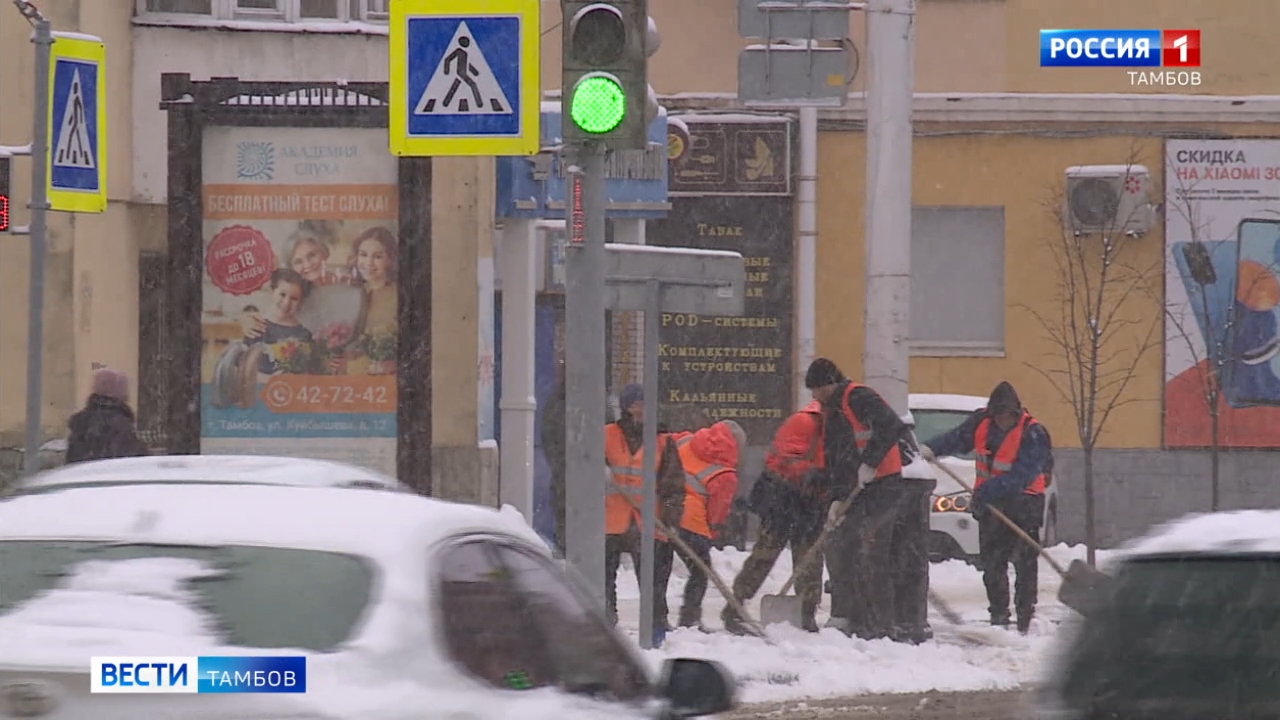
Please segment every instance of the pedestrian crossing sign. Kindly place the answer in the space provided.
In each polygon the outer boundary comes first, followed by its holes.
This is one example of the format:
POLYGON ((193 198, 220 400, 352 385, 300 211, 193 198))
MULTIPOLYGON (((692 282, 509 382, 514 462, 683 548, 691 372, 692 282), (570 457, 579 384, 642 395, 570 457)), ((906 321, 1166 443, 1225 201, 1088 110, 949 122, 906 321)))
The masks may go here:
POLYGON ((81 213, 100 213, 106 210, 106 122, 105 45, 100 39, 83 34, 54 32, 49 71, 48 159, 47 188, 50 210, 81 213))
POLYGON ((392 153, 401 156, 497 156, 537 154, 540 145, 539 0, 474 0, 462 8, 435 0, 392 0, 390 11, 390 52, 389 145, 392 153))

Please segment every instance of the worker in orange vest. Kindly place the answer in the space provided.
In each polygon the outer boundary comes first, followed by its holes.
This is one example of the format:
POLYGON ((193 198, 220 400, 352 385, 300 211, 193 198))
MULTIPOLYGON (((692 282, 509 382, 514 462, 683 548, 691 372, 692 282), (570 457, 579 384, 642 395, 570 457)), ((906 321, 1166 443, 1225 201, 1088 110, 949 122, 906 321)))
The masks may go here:
POLYGON ((826 559, 831 581, 831 626, 864 639, 888 638, 918 642, 925 638, 905 637, 897 627, 897 590, 894 571, 895 543, 906 539, 898 535, 909 494, 902 481, 903 457, 899 443, 907 434, 906 423, 873 388, 848 380, 833 362, 823 357, 812 361, 805 378, 806 386, 823 406, 825 414, 824 445, 826 476, 831 484, 832 501, 828 521, 837 524, 826 549, 826 559), (834 516, 839 501, 861 487, 860 494, 851 505, 845 518, 834 516))
MULTIPOLYGON (((606 563, 606 610, 611 625, 617 623, 617 603, 616 580, 623 553, 630 555, 639 582, 641 531, 640 509, 642 502, 643 480, 643 419, 644 407, 643 386, 636 384, 625 386, 619 397, 621 412, 618 420, 605 426, 605 458, 608 480, 605 499, 606 563)), ((658 485, 659 517, 670 516, 662 507, 670 493, 663 490, 665 477, 682 475, 675 450, 667 447, 667 434, 658 432, 658 485)))
MULTIPOLYGON (((761 520, 760 530, 751 552, 733 583, 733 593, 740 602, 748 601, 758 592, 783 550, 790 544, 793 568, 797 568, 820 535, 829 503, 824 493, 823 412, 820 402, 813 400, 800 411, 791 415, 777 430, 765 459, 765 470, 753 485, 748 500, 748 506, 761 520)), ((822 559, 818 559, 795 584, 802 608, 802 627, 811 632, 818 632, 815 616, 822 595, 822 559)), ((721 615, 725 630, 743 636, 749 632, 731 605, 727 605, 721 615)))
POLYGON ((1038 552, 988 511, 987 507, 996 507, 1034 539, 1039 536, 1045 512, 1045 492, 1050 481, 1053 461, 1051 440, 1047 430, 1026 411, 1012 385, 1002 381, 991 393, 987 407, 977 411, 951 431, 930 439, 921 448, 924 457, 932 461, 938 456, 976 454, 974 492, 970 505, 979 526, 979 557, 989 603, 990 621, 993 626, 1008 626, 1010 622, 1008 565, 1012 562, 1015 572, 1014 603, 1018 631, 1024 634, 1029 631, 1038 595, 1038 552))
MULTIPOLYGON (((728 520, 738 484, 737 467, 741 450, 746 444, 746 433, 736 421, 724 420, 696 431, 672 434, 670 438, 676 448, 685 476, 685 495, 683 511, 677 531, 684 542, 705 564, 710 565, 713 541, 728 520)), ((679 615, 679 626, 702 628, 702 603, 706 593, 709 578, 685 552, 670 542, 658 544, 655 571, 655 614, 664 624, 668 616, 666 590, 675 556, 677 552, 689 571, 679 615)))

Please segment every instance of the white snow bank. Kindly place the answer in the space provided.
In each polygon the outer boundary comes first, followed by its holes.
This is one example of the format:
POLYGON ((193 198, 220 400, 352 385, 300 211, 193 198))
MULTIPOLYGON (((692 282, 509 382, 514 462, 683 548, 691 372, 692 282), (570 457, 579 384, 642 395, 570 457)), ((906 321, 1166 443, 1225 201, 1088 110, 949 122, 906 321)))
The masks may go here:
POLYGON ((191 655, 220 645, 214 630, 215 619, 199 609, 198 599, 184 585, 190 580, 214 574, 218 571, 204 562, 181 558, 140 558, 120 561, 89 561, 79 564, 55 588, 23 602, 11 612, 0 617, 0 662, 11 661, 43 666, 88 666, 91 655, 191 655))
MULTIPOLYGON (((682 629, 669 633, 662 649, 645 652, 654 669, 669 657, 700 657, 721 661, 739 678, 742 702, 750 703, 865 694, 1008 689, 1039 678, 1060 624, 1075 616, 1055 599, 1061 580, 1048 564, 1041 561, 1039 606, 1029 635, 989 628, 987 605, 980 572, 963 562, 953 561, 932 565, 931 589, 965 619, 967 635, 975 632, 991 639, 990 646, 971 646, 933 608, 929 617, 936 639, 920 646, 848 638, 833 629, 815 635, 782 625, 768 629, 777 644, 772 647, 760 639, 682 629)), ((629 565, 619 573, 620 625, 635 637, 638 624, 638 587, 629 565)), ((713 565, 729 584, 740 570, 748 553, 731 548, 713 553, 713 565)), ((777 593, 792 571, 789 553, 783 554, 762 590, 747 608, 757 614, 760 594, 777 593)), ((712 584, 704 604, 704 625, 719 630, 723 599, 712 584)), ((676 620, 687 569, 677 562, 668 593, 672 622, 676 620)), ((1062 566, 1085 555, 1085 547, 1060 545, 1049 552, 1062 566)), ((826 595, 817 620, 825 622, 830 597, 826 595)), ((1114 556, 1113 551, 1099 551, 1099 561, 1114 556)))

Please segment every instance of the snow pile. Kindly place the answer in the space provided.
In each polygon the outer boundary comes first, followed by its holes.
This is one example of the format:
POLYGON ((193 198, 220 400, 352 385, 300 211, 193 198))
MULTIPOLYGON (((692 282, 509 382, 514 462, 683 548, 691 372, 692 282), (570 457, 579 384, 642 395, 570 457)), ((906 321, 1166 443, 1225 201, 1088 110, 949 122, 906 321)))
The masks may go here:
MULTIPOLYGON (((749 703, 864 694, 1008 689, 1038 678, 1060 625, 1075 614, 1056 601, 1060 578, 1043 559, 1040 568, 1040 599, 1035 620, 1028 635, 990 628, 980 571, 957 560, 932 565, 931 589, 965 620, 965 636, 977 635, 990 640, 986 645, 973 645, 931 607, 930 620, 936 639, 920 646, 848 638, 832 628, 813 635, 785 625, 768 628, 776 644, 771 646, 760 639, 682 629, 669 633, 662 648, 645 653, 655 669, 669 657, 699 657, 723 662, 739 679, 741 702, 749 703)), ((619 572, 620 626, 634 638, 638 637, 638 585, 628 565, 619 572)), ((729 584, 741 568, 748 553, 731 548, 713 553, 713 566, 729 584)), ((747 605, 751 613, 758 613, 760 594, 777 593, 792 571, 789 553, 783 554, 756 599, 747 605)), ((723 599, 712 584, 704 605, 704 625, 719 631, 723 599)), ((672 622, 676 620, 687 570, 677 562, 668 592, 672 622)), ((1063 566, 1085 555, 1085 547, 1060 545, 1049 552, 1063 566)), ((819 610, 818 624, 825 622, 830 596, 824 596, 824 607, 819 610)), ((1098 554, 1100 562, 1114 553, 1103 551, 1098 554)))
POLYGON ((198 599, 186 587, 189 580, 212 575, 218 571, 203 562, 184 558, 162 557, 112 561, 87 561, 79 564, 54 588, 33 597, 0 618, 0 659, 55 665, 70 663, 87 666, 91 656, 148 654, 149 649, 163 650, 162 655, 174 655, 180 649, 200 650, 218 646, 213 618, 199 609, 198 599))

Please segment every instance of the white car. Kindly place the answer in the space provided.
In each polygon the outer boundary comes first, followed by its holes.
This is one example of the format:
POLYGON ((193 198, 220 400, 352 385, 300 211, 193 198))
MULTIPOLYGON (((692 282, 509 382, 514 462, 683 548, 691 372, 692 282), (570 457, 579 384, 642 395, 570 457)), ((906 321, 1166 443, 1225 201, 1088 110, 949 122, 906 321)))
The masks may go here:
MULTIPOLYGON (((930 556, 935 561, 953 559, 976 560, 979 551, 978 527, 969 510, 970 494, 943 472, 935 472, 937 483, 931 512, 930 556)), ((916 437, 923 443, 956 427, 975 411, 987 406, 988 397, 964 395, 911 393, 908 400, 916 437)), ((1047 547, 1057 543, 1058 495, 1056 483, 1051 483, 1046 491, 1045 516, 1040 539, 1047 547)), ((953 471, 971 487, 977 474, 972 454, 959 457, 940 457, 939 462, 953 471)))
POLYGON ((124 459, 74 465, 29 479, 0 502, 0 718, 127 720, 205 719, 380 720, 551 718, 681 718, 719 713, 733 706, 733 682, 722 666, 699 660, 669 660, 655 683, 635 647, 607 625, 600 610, 517 512, 439 501, 405 491, 390 477, 328 462, 258 457, 181 456, 124 459), (130 695, 89 693, 90 656, 305 655, 308 661, 306 694, 130 695))

